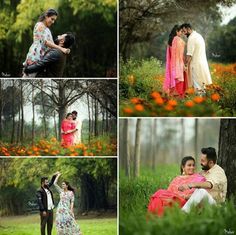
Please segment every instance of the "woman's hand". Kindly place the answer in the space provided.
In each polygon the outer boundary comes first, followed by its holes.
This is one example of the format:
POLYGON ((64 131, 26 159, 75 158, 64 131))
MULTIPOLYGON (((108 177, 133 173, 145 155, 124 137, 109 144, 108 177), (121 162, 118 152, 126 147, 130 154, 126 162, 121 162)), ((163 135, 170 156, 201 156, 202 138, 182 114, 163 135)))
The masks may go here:
POLYGON ((70 210, 72 216, 75 217, 74 214, 73 209, 70 210))

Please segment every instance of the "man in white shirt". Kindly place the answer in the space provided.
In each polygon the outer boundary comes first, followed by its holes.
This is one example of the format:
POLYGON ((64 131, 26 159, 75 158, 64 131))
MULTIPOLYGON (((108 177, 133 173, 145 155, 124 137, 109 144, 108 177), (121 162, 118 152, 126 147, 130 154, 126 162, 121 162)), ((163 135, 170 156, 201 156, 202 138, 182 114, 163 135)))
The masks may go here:
POLYGON ((227 178, 224 171, 220 166, 216 164, 217 157, 215 149, 211 147, 206 148, 202 148, 201 151, 202 152, 201 157, 201 162, 202 170, 201 174, 206 178, 206 182, 192 183, 186 184, 179 187, 179 190, 182 191, 189 189, 196 188, 195 190, 183 207, 182 210, 186 212, 190 211, 192 206, 199 205, 203 200, 208 202, 211 205, 224 202, 226 198, 227 188, 227 178))
POLYGON ((78 119, 77 115, 77 111, 72 111, 73 120, 74 120, 76 124, 76 129, 78 130, 74 132, 74 143, 75 145, 81 143, 81 130, 82 124, 80 120, 78 119))
POLYGON ((40 212, 41 224, 41 235, 45 235, 45 229, 47 224, 47 235, 51 235, 52 231, 53 223, 53 215, 54 201, 52 192, 50 189, 54 182, 56 177, 56 174, 54 174, 50 182, 49 182, 47 177, 42 177, 41 180, 41 188, 38 190, 37 191, 36 195, 39 207, 40 212))
POLYGON ((193 30, 191 25, 187 23, 186 23, 182 25, 181 26, 182 30, 184 34, 188 37, 187 48, 187 53, 186 64, 188 68, 189 74, 189 86, 193 86, 196 90, 204 90, 205 86, 205 85, 212 84, 212 80, 211 77, 207 60, 206 53, 205 42, 202 36, 194 30, 193 30))

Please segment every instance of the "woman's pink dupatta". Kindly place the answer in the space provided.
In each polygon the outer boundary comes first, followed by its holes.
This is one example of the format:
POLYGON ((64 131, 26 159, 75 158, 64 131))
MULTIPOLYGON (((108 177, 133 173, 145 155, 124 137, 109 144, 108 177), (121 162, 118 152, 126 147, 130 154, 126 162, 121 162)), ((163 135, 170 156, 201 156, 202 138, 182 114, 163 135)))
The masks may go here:
POLYGON ((204 182, 205 178, 202 176, 198 174, 194 174, 187 177, 178 176, 175 178, 173 180, 170 184, 167 190, 161 189, 152 195, 148 206, 148 211, 161 217, 164 213, 164 211, 166 207, 170 207, 174 204, 178 204, 180 208, 183 207, 186 202, 185 198, 183 197, 188 196, 193 193, 195 189, 192 189, 186 190, 182 192, 177 189, 181 185, 190 183, 195 182, 204 182))
POLYGON ((187 88, 187 74, 184 70, 184 50, 185 44, 183 40, 177 36, 175 36, 172 42, 172 46, 167 45, 166 58, 166 65, 165 78, 164 82, 163 87, 164 92, 168 93, 168 94, 176 92, 182 97, 184 93, 187 88))

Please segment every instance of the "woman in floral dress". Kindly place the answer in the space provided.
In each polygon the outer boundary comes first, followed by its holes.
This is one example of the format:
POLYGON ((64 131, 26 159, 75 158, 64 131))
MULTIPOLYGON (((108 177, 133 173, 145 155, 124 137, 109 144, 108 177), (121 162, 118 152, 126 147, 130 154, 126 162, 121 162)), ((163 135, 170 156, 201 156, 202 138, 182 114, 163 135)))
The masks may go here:
POLYGON ((68 113, 66 116, 66 118, 62 121, 61 128, 61 132, 62 136, 61 141, 61 145, 64 147, 69 147, 73 145, 74 143, 74 132, 78 131, 78 129, 76 129, 76 123, 73 119, 73 117, 72 113, 68 113))
MULTIPOLYGON (((64 53, 69 53, 71 49, 67 49, 59 46, 54 43, 52 35, 50 29, 49 29, 52 24, 56 21, 58 15, 57 11, 53 9, 49 9, 39 17, 39 21, 36 24, 33 31, 33 43, 30 48, 25 61, 22 66, 33 64, 38 61, 42 59, 47 51, 51 48, 55 48, 59 49, 64 53)), ((35 77, 36 73, 28 75, 24 74, 23 77, 35 77)))
POLYGON ((68 182, 64 181, 62 183, 62 189, 57 183, 58 179, 62 173, 58 173, 54 182, 54 184, 56 188, 60 195, 60 199, 59 203, 57 207, 56 216, 56 225, 57 235, 82 235, 79 226, 76 222, 74 216, 73 208, 74 206, 74 190, 70 185, 68 182))

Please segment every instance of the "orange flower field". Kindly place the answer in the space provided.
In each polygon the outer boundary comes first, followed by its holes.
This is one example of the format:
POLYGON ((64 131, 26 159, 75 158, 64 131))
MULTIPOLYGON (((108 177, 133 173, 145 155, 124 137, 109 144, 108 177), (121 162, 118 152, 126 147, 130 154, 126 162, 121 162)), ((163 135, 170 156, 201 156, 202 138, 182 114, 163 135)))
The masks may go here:
POLYGON ((3 156, 60 156, 112 156, 116 155, 117 145, 115 140, 106 141, 102 140, 91 141, 91 143, 86 145, 82 143, 77 145, 66 148, 61 147, 60 143, 54 137, 49 140, 41 140, 33 145, 26 145, 8 144, 0 143, 0 155, 3 156))
POLYGON ((193 88, 188 89, 183 99, 175 95, 168 95, 162 92, 162 86, 164 79, 164 72, 153 77, 153 81, 157 84, 148 84, 145 77, 140 77, 140 74, 136 75, 134 69, 134 74, 129 74, 125 77, 121 77, 121 88, 123 88, 123 84, 127 78, 128 89, 121 92, 123 96, 120 97, 120 116, 127 116, 139 117, 154 116, 160 117, 171 116, 182 116, 191 117, 214 116, 232 116, 236 115, 236 96, 235 92, 236 88, 236 64, 230 64, 226 65, 217 63, 211 63, 210 66, 213 84, 206 86, 205 90, 196 92, 193 88), (137 96, 132 96, 134 94, 137 96))

